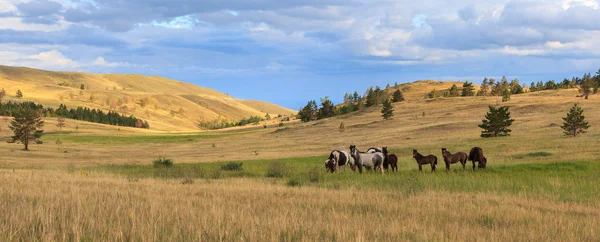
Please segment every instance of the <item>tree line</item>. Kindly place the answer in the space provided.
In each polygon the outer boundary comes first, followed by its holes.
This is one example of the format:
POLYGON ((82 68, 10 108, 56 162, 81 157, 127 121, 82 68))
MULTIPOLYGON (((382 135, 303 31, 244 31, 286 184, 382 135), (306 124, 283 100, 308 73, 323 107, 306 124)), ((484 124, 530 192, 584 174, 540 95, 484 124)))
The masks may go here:
MULTIPOLYGON (((225 119, 218 119, 211 121, 199 121, 197 124, 198 128, 211 130, 215 130, 233 127, 242 126, 246 125, 247 124, 260 124, 258 123, 265 120, 265 119, 258 116, 250 116, 252 117, 241 119, 240 121, 236 122, 230 122, 225 119)), ((270 119, 270 115, 268 113, 267 115, 268 119, 270 119)))
POLYGON ((150 127, 148 122, 133 116, 122 115, 114 111, 110 111, 107 113, 99 109, 92 109, 85 107, 80 107, 68 109, 65 104, 61 104, 57 110, 50 107, 45 108, 43 105, 28 101, 19 103, 10 101, 5 103, 0 103, 0 115, 14 117, 21 110, 27 108, 39 113, 44 117, 59 117, 96 123, 128 127, 143 128, 149 129, 150 127))
POLYGON ((327 97, 321 98, 319 106, 315 100, 309 101, 306 106, 302 107, 297 114, 297 118, 304 122, 307 122, 351 113, 366 108, 376 106, 383 104, 389 101, 391 103, 404 101, 404 97, 401 91, 397 89, 390 95, 385 91, 391 88, 389 85, 384 90, 378 86, 368 88, 363 96, 359 95, 356 91, 352 94, 346 93, 344 96, 344 102, 340 104, 336 105, 327 97))

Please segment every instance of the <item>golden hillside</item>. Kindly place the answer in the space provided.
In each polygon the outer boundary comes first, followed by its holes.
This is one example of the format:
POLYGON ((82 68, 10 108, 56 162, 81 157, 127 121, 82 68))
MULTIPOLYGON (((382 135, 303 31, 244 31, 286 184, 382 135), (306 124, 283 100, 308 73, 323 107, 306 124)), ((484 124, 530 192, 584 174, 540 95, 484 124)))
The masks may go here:
POLYGON ((273 115, 290 115, 296 111, 265 102, 240 100, 217 91, 192 84, 155 76, 150 76, 123 74, 94 74, 71 72, 54 72, 21 67, 0 66, 0 87, 6 90, 8 100, 16 100, 15 93, 20 89, 24 95, 23 99, 49 106, 57 107, 62 102, 70 108, 81 106, 106 110, 114 110, 150 121, 151 129, 166 131, 186 131, 197 130, 196 124, 199 120, 208 121, 219 119, 235 121, 252 116, 265 116, 267 112, 273 115), (83 84, 84 90, 79 89, 83 84))

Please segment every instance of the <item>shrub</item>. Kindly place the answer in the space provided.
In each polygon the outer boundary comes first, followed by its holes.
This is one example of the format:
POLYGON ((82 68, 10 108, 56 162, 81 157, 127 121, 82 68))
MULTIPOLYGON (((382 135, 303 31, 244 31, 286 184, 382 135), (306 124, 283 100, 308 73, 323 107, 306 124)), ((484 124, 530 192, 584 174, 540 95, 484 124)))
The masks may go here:
POLYGON ((192 184, 194 183, 193 179, 189 178, 185 178, 182 182, 182 184, 186 185, 187 184, 192 184))
POLYGON ((273 161, 268 167, 266 175, 267 177, 280 178, 284 177, 288 175, 288 169, 286 165, 279 161, 273 161))
POLYGON ((230 171, 238 171, 243 170, 242 165, 243 167, 243 163, 242 162, 236 163, 238 162, 230 162, 221 166, 221 170, 230 171))
POLYGON ((173 166, 174 163, 172 159, 165 158, 163 157, 159 157, 159 158, 153 161, 153 165, 155 168, 166 167, 168 168, 173 166))
POLYGON ((321 178, 320 169, 316 166, 308 172, 308 178, 310 182, 315 183, 316 183, 320 182, 321 178))
POLYGON ((303 185, 303 184, 299 179, 295 178, 291 178, 287 181, 286 185, 292 187, 299 187, 303 185))

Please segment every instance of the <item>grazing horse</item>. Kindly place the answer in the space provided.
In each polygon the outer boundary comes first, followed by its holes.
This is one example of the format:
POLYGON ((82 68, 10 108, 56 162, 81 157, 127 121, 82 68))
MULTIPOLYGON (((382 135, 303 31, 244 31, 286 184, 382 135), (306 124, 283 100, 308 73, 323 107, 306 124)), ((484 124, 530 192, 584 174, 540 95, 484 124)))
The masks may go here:
POLYGON ((336 160, 334 159, 328 159, 326 163, 326 165, 327 171, 333 173, 338 172, 338 164, 336 160))
POLYGON ((447 171, 451 170, 450 169, 450 165, 459 162, 463 165, 463 169, 465 169, 465 165, 468 157, 466 153, 462 152, 458 152, 454 154, 451 154, 446 148, 442 148, 442 155, 444 159, 446 166, 447 171))
POLYGON ((478 167, 479 168, 485 169, 487 164, 487 158, 484 156, 483 151, 480 147, 475 147, 470 150, 468 160, 473 162, 473 170, 475 170, 475 162, 479 162, 478 167))
POLYGON ((422 165, 429 164, 431 165, 432 171, 433 173, 436 169, 436 165, 438 164, 437 160, 438 160, 436 156, 432 155, 424 156, 420 154, 417 150, 413 150, 413 157, 417 162, 419 166, 419 171, 422 171, 422 165))
POLYGON ((388 162, 391 167, 392 171, 398 172, 398 167, 397 162, 398 164, 398 157, 394 154, 390 154, 392 155, 388 155, 387 158, 388 162))
POLYGON ((330 160, 334 160, 338 168, 344 166, 349 165, 353 171, 354 169, 355 171, 355 164, 354 160, 350 154, 346 151, 335 150, 330 153, 330 154, 329 158, 325 161, 327 171, 331 170, 330 169, 328 165, 330 160))
POLYGON ((358 168, 360 174, 361 173, 362 175, 362 168, 363 166, 370 170, 371 168, 375 168, 379 167, 383 175, 384 171, 383 166, 384 157, 382 153, 362 153, 357 149, 355 145, 351 145, 350 148, 351 154, 354 159, 355 163, 358 168))

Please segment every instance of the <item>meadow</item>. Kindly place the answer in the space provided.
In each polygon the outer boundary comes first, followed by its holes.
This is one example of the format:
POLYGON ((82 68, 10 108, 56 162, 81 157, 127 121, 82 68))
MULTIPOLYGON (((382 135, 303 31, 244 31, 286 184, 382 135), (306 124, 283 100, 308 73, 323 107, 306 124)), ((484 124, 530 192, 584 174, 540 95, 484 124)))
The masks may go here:
MULTIPOLYGON (((381 121, 379 110, 374 108, 343 116, 309 123, 290 124, 286 126, 191 133, 141 133, 134 129, 108 127, 71 121, 62 131, 54 128, 55 120, 49 119, 43 145, 32 146, 32 152, 20 151, 19 145, 0 143, 0 180, 0 241, 150 241, 432 241, 448 240, 471 241, 600 241, 600 153, 598 149, 598 95, 585 101, 575 98, 576 90, 560 90, 514 96, 508 104, 515 120, 511 137, 480 139, 478 126, 489 105, 498 103, 499 98, 481 97, 407 101, 395 105, 394 120, 381 121), (375 146, 388 146, 399 158, 399 172, 382 174, 374 173, 357 174, 348 169, 336 174, 325 173, 324 161, 332 149, 346 149, 354 143, 362 150, 375 146), (473 171, 469 162, 466 169, 454 164, 447 173, 441 163, 435 174, 427 167, 420 173, 412 156, 412 149, 440 157, 441 148, 447 148, 452 152, 467 151, 474 146, 482 147, 489 161, 487 169, 473 171), (581 103, 592 128, 583 137, 571 138, 562 135, 561 118, 573 103, 581 103), (154 167, 152 161, 159 157, 173 158, 173 167, 154 167), (242 163, 241 169, 224 167, 231 163, 242 163), (341 121, 348 127, 344 133, 338 130, 341 121), (58 139, 63 141, 60 146, 53 143, 58 139)), ((5 138, 9 133, 3 128, 0 135, 5 138)))

